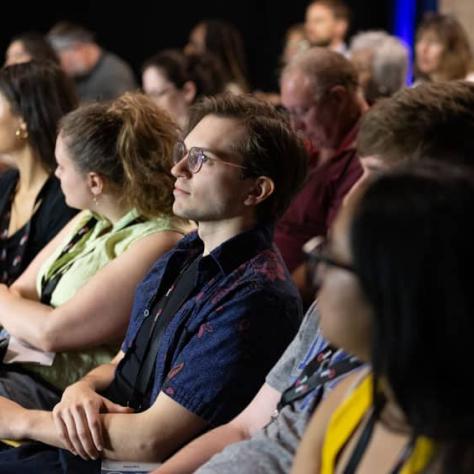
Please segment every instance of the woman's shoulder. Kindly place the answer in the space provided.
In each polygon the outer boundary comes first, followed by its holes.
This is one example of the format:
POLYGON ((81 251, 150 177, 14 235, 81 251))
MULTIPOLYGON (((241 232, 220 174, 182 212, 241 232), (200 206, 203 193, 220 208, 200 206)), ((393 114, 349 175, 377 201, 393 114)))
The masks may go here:
POLYGON ((168 232, 176 232, 183 235, 186 234, 195 229, 195 226, 190 222, 175 216, 163 215, 157 217, 149 218, 140 217, 137 213, 136 216, 136 220, 132 226, 135 233, 139 235, 148 235, 151 233, 167 231, 168 232))

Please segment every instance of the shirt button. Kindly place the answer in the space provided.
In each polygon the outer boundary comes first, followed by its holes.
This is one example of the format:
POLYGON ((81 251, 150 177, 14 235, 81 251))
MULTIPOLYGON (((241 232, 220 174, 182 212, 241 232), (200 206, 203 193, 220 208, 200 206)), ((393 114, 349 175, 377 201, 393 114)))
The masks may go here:
POLYGON ((145 309, 143 313, 143 314, 145 318, 149 316, 149 310, 147 309, 145 309))

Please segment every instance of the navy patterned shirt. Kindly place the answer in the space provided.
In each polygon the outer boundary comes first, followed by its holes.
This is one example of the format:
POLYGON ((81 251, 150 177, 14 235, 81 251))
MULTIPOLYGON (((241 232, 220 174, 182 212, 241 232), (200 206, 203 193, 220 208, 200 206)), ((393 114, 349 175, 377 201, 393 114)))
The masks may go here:
MULTIPOLYGON (((212 426, 228 422, 249 403, 264 381, 265 376, 295 335, 301 320, 301 305, 299 296, 279 252, 272 244, 272 227, 260 226, 228 240, 200 260, 196 278, 196 290, 176 313, 162 334, 156 358, 153 381, 148 403, 152 404, 161 390, 184 407, 204 419, 212 426)), ((137 289, 130 323, 122 349, 126 353, 117 370, 127 361, 127 351, 134 351, 137 334, 142 324, 152 311, 154 297, 164 295, 174 281, 185 264, 203 254, 203 243, 195 232, 182 239, 180 243, 157 262, 137 289)))

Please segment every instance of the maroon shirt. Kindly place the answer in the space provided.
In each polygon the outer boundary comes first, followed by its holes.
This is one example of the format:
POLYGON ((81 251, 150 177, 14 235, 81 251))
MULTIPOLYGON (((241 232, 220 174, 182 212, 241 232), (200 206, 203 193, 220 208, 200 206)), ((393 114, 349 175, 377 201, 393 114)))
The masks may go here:
POLYGON ((312 237, 326 234, 339 209, 344 197, 362 174, 362 169, 355 148, 355 140, 358 129, 358 124, 348 134, 334 157, 322 164, 318 164, 317 154, 311 157, 309 173, 304 187, 296 196, 276 226, 275 233, 275 241, 282 254, 283 258, 291 273, 304 261, 302 246, 312 237))

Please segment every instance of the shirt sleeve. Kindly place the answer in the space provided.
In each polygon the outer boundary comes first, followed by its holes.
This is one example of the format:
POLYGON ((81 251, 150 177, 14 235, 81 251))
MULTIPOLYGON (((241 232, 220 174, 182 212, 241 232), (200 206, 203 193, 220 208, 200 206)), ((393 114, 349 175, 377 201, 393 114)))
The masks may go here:
POLYGON ((161 390, 184 407, 207 421, 212 427, 227 422, 236 415, 249 403, 264 381, 264 377, 287 346, 296 332, 298 321, 298 302, 259 291, 239 297, 235 296, 214 311, 197 327, 184 332, 181 338, 186 340, 175 358, 161 390))
POLYGON ((309 308, 295 337, 276 364, 271 370, 266 378, 266 383, 281 393, 289 386, 298 375, 301 370, 301 365, 311 346, 317 336, 319 324, 319 314, 315 301, 309 308))

